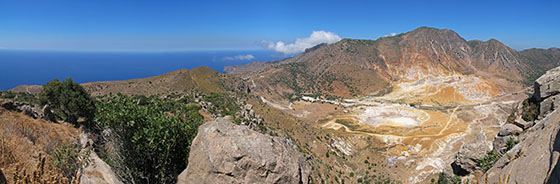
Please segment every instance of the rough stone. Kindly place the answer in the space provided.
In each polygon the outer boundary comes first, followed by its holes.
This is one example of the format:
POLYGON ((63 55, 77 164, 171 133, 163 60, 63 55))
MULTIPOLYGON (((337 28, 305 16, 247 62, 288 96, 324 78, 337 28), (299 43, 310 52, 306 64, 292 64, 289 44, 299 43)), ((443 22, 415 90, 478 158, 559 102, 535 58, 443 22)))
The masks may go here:
POLYGON ((56 117, 54 113, 52 111, 49 105, 44 105, 42 109, 41 110, 42 113, 40 114, 39 118, 49 121, 54 122, 56 122, 56 117))
POLYGON ((510 183, 560 183, 560 166, 558 162, 560 155, 560 110, 555 110, 540 121, 526 133, 525 138, 515 148, 508 152, 507 156, 502 156, 495 166, 486 173, 482 178, 488 178, 488 183, 499 183, 504 177, 508 176, 510 183))
MULTIPOLYGON (((483 141, 475 141, 477 142, 468 143, 462 145, 457 154, 456 161, 452 165, 453 170, 455 175, 465 175, 469 173, 474 173, 475 171, 479 171, 482 169, 478 166, 477 161, 478 159, 483 157, 492 148, 483 141)), ((481 140, 485 138, 483 134, 480 133, 475 135, 476 136, 474 140, 481 140)))
POLYGON ((523 129, 524 130, 525 130, 533 126, 534 125, 534 121, 530 121, 528 122, 522 119, 522 118, 518 118, 514 121, 513 125, 514 124, 519 127, 523 129))
POLYGON ((0 106, 1 106, 6 109, 8 110, 12 110, 13 111, 17 110, 17 108, 15 104, 13 103, 15 102, 3 100, 1 101, 0 102, 0 106))
POLYGON ((553 95, 559 94, 560 90, 560 67, 556 68, 555 68, 548 71, 542 76, 537 79, 534 85, 534 96, 533 94, 534 99, 540 102, 541 101, 553 95))
POLYGON ((95 152, 91 152, 89 155, 89 165, 84 168, 82 176, 80 180, 80 184, 122 184, 122 183, 113 171, 109 165, 99 158, 95 152))
POLYGON ((198 133, 192 144, 189 159, 188 167, 178 176, 178 183, 213 183, 217 184, 224 183, 300 183, 307 184, 311 172, 306 159, 288 139, 266 135, 252 130, 245 126, 236 125, 231 122, 231 118, 219 118, 214 121, 208 122, 199 127, 198 133))
POLYGON ((543 116, 548 113, 556 109, 560 106, 560 94, 558 95, 551 96, 543 100, 540 104, 540 116, 543 116))
POLYGON ((515 136, 511 135, 507 136, 503 136, 505 137, 500 136, 496 137, 493 142, 493 150, 501 154, 505 152, 507 148, 507 140, 512 139, 518 139, 515 136))
POLYGON ((498 134, 498 136, 504 136, 515 135, 519 135, 523 130, 523 129, 513 124, 504 124, 506 125, 502 126, 498 134))
POLYGON ((0 100, 0 106, 8 110, 13 111, 23 112, 24 114, 34 118, 38 118, 53 122, 56 122, 55 116, 48 105, 43 106, 43 108, 40 107, 36 105, 22 102, 16 102, 9 100, 0 100))

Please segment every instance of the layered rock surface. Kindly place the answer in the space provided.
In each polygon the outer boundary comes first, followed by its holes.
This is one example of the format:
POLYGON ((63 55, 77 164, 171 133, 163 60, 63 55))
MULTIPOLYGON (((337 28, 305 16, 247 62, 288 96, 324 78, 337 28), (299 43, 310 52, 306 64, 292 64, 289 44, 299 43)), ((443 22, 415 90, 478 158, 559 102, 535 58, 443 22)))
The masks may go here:
POLYGON ((300 183, 307 184, 311 170, 307 163, 306 159, 298 150, 295 145, 285 138, 275 137, 259 133, 246 127, 233 124, 229 118, 219 118, 214 121, 208 122, 199 127, 197 136, 193 141, 189 157, 189 164, 186 170, 181 173, 178 178, 178 183, 280 183, 300 183))
MULTIPOLYGON (((560 155, 560 111, 556 108, 552 108, 540 112, 541 119, 535 121, 534 126, 527 128, 524 126, 520 128, 502 128, 501 132, 508 132, 501 136, 508 136, 520 133, 519 137, 520 143, 505 153, 485 175, 485 182, 494 183, 500 182, 503 183, 560 183, 560 166, 558 163, 560 155), (516 131, 506 131, 506 129, 512 130, 516 131), (523 133, 519 131, 526 129, 523 133)), ((556 68, 549 71, 535 82, 535 86, 533 98, 536 102, 540 104, 542 110, 544 106, 557 107, 557 104, 551 105, 546 101, 557 95, 560 90, 560 68, 556 68)), ((515 125, 523 125, 523 123, 515 123, 515 125)), ((526 124, 532 125, 530 122, 526 124)), ((506 124, 512 126, 514 124, 506 124)))

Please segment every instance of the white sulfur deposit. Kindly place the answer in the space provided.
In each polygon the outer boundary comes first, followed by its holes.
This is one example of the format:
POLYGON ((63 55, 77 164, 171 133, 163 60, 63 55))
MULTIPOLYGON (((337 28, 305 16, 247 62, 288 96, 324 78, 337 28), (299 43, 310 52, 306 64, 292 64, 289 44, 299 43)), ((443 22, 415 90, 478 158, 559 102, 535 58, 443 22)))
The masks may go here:
POLYGON ((383 125, 388 126, 407 127, 420 126, 424 122, 429 119, 429 115, 425 112, 412 108, 406 106, 396 105, 389 105, 391 106, 375 107, 367 107, 358 117, 361 122, 377 127, 383 125))

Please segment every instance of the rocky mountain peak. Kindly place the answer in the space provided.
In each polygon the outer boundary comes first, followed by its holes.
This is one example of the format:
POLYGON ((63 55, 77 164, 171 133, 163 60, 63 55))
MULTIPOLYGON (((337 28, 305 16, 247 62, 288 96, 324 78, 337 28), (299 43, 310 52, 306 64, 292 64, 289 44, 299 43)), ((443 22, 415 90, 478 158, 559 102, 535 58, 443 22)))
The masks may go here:
POLYGON ((458 43, 462 44, 466 43, 466 40, 461 37, 460 35, 453 31, 448 29, 440 29, 428 27, 421 27, 411 31, 404 34, 403 35, 403 36, 411 40, 422 41, 426 41, 429 43, 439 42, 442 43, 458 43))

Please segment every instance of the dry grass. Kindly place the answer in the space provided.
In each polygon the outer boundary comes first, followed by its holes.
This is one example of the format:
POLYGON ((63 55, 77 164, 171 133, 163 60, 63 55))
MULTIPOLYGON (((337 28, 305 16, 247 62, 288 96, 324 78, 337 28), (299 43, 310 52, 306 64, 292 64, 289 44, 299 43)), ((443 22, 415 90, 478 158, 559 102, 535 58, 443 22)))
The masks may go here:
POLYGON ((51 166, 47 155, 56 149, 59 144, 75 144, 80 131, 70 125, 57 124, 31 118, 21 113, 13 112, 0 108, 0 168, 4 174, 9 183, 67 183, 71 181, 61 176, 61 172, 51 166))

